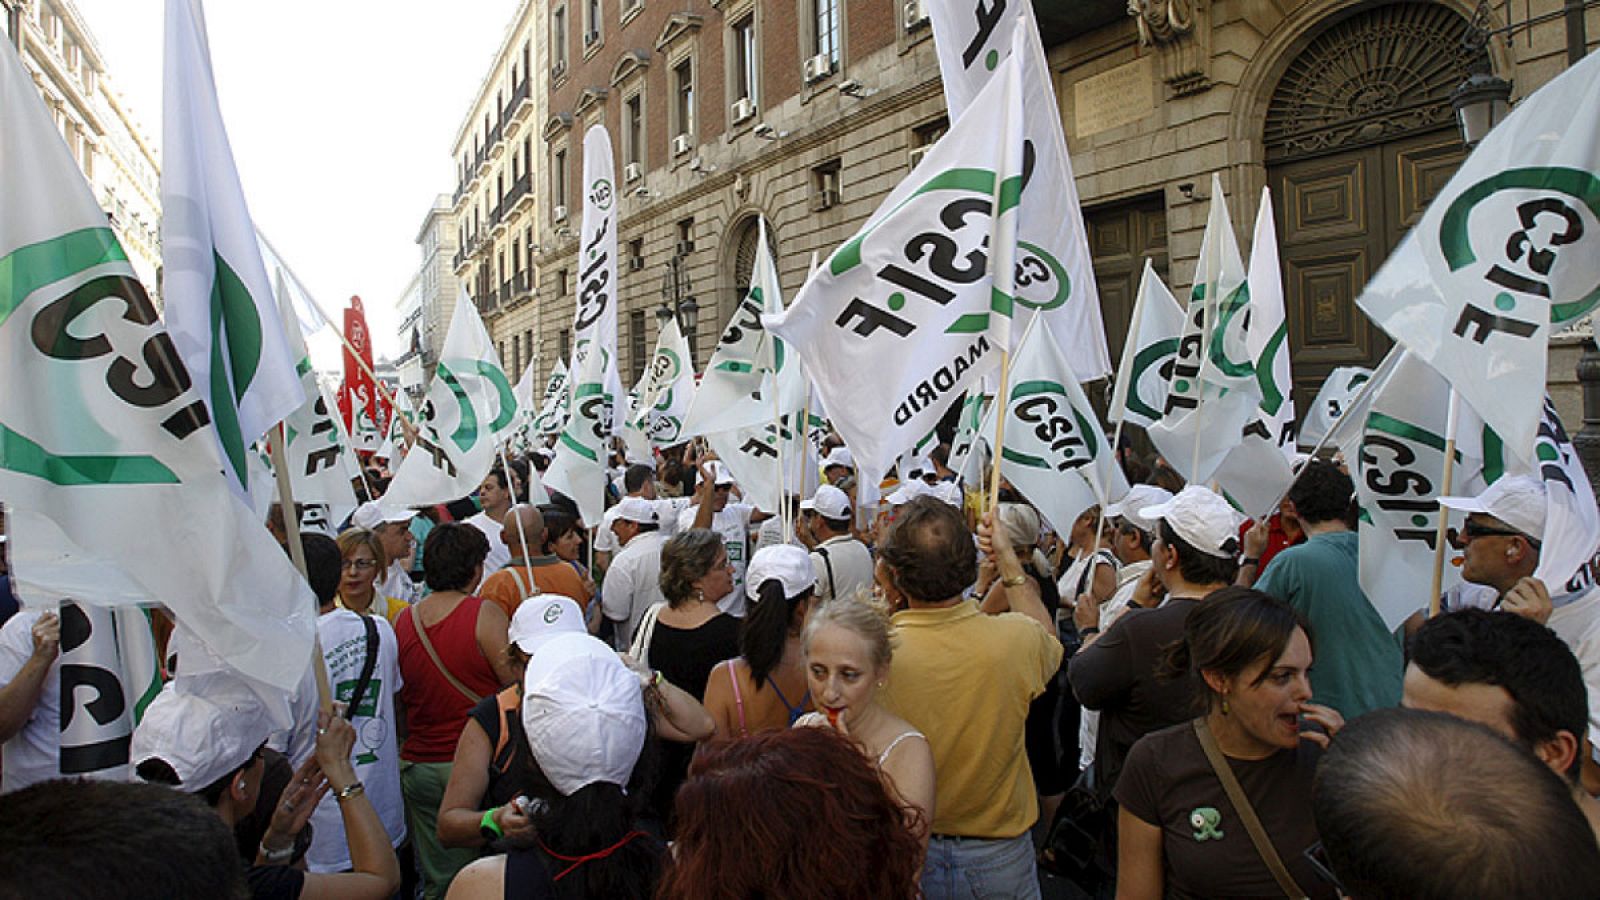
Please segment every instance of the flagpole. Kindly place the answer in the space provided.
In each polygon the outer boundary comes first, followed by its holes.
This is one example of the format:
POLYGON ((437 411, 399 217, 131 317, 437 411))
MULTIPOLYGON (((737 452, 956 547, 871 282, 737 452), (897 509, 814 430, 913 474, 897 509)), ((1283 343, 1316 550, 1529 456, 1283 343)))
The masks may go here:
MULTIPOLYGON (((288 467, 285 447, 287 440, 285 426, 281 421, 269 442, 269 451, 273 463, 290 556, 295 567, 309 585, 309 578, 301 540, 300 525, 288 467)), ((321 711, 331 715, 333 711, 330 683, 319 635, 314 631, 312 668, 315 679, 321 711)))
MULTIPOLYGON (((517 497, 515 493, 514 472, 510 464, 502 441, 498 449, 508 490, 511 495, 512 504, 511 509, 516 512, 518 504, 517 497)), ((523 561, 525 565, 530 563, 530 556, 520 513, 515 518, 523 561)), ((528 500, 530 496, 525 485, 524 500, 528 500)), ((535 594, 542 593, 536 585, 532 585, 535 594)), ((529 580, 531 586, 532 580, 531 571, 529 580)))
MULTIPOLYGON (((1438 510, 1438 518, 1434 546, 1434 558, 1429 605, 1429 619, 1440 614, 1443 567, 1445 562, 1447 543, 1448 511, 1441 505, 1438 510)), ((1444 463, 1439 496, 1446 496, 1451 492, 1461 399, 1453 384, 1450 389, 1450 397, 1445 436, 1444 463)))

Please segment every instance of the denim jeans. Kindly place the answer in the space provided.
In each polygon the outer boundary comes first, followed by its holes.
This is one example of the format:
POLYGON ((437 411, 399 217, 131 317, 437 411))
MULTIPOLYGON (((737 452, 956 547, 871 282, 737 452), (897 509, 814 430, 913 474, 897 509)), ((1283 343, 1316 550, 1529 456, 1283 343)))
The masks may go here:
POLYGON ((1026 832, 1016 838, 992 840, 931 836, 923 870, 921 887, 927 900, 1038 900, 1040 893, 1034 850, 1030 834, 1026 832))

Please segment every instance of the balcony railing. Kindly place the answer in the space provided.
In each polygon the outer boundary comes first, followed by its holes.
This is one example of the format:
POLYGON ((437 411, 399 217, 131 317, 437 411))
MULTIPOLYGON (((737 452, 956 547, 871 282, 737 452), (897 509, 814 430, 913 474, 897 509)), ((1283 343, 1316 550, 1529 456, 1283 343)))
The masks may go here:
POLYGON ((520 211, 522 207, 531 203, 533 196, 531 189, 531 173, 525 171, 522 176, 516 179, 513 183, 510 190, 502 203, 502 207, 506 215, 520 211))
POLYGON ((531 113, 533 108, 529 79, 524 77, 512 94, 503 111, 503 119, 509 122, 519 123, 531 113))

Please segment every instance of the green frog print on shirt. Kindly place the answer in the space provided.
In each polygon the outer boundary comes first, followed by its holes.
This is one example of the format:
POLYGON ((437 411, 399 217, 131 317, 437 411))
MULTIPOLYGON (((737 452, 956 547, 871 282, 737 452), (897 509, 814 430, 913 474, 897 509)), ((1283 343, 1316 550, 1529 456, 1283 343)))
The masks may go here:
POLYGON ((1220 813, 1217 809, 1210 807, 1198 807, 1191 812, 1189 818, 1190 825, 1194 828, 1193 836, 1196 841, 1219 840, 1224 837, 1224 833, 1219 826, 1222 818, 1220 813))

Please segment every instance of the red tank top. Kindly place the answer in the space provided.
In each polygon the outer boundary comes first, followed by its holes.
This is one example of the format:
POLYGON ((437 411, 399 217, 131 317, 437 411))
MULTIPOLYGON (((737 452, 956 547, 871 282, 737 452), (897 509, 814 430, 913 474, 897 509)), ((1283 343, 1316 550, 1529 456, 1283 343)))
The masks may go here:
MULTIPOLYGON (((451 762, 460 735, 475 704, 445 678, 422 645, 416 631, 415 608, 407 608, 394 623, 399 645, 400 665, 404 683, 399 696, 405 709, 408 734, 401 748, 401 759, 413 762, 451 762)), ((476 641, 476 624, 482 599, 468 595, 445 618, 427 629, 428 638, 441 661, 464 686, 482 696, 492 696, 501 687, 489 662, 484 657, 476 641)))

